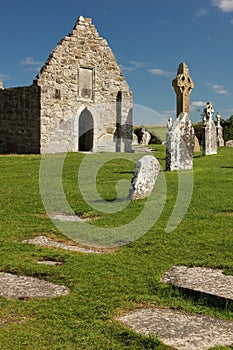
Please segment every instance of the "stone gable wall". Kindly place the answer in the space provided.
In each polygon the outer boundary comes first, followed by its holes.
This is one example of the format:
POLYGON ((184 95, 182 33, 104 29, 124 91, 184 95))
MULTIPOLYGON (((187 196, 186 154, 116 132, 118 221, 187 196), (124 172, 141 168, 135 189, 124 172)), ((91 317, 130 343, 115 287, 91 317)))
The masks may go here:
POLYGON ((0 89, 0 153, 40 153, 40 111, 39 88, 35 85, 26 87, 18 87, 14 88, 0 89))
POLYGON ((94 127, 94 138, 93 151, 116 151, 117 149, 121 151, 130 151, 131 146, 132 124, 132 115, 131 111, 132 103, 132 96, 128 86, 122 74, 114 56, 105 39, 101 38, 95 28, 90 19, 80 17, 70 35, 61 40, 51 54, 38 76, 36 83, 41 89, 41 153, 46 152, 45 148, 50 138, 50 146, 49 151, 78 151, 78 119, 81 112, 86 108, 90 111, 93 117, 94 127), (87 89, 87 96, 80 94, 80 83, 82 69, 87 69, 87 76, 93 75, 93 84, 91 88, 87 89), (121 132, 125 138, 125 141, 115 139, 119 131, 117 129, 117 114, 119 110, 117 106, 117 95, 121 90, 120 116, 121 132))
POLYGON ((62 39, 52 52, 31 86, 3 89, 0 83, 0 152, 33 153, 38 153, 72 151, 80 151, 81 128, 89 127, 87 121, 91 121, 91 132, 87 135, 91 135, 92 142, 89 150, 96 152, 103 151, 111 152, 116 151, 131 151, 132 127, 132 95, 113 54, 106 40, 100 37, 90 19, 79 17, 72 32, 66 37, 62 39), (79 124, 84 119, 84 125, 79 124))

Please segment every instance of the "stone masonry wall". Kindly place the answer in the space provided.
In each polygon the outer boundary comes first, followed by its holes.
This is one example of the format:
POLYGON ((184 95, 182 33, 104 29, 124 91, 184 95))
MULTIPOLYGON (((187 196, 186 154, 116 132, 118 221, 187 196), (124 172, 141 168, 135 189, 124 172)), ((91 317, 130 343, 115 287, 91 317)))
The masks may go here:
POLYGON ((72 32, 57 45, 39 74, 35 82, 41 89, 41 152, 78 151, 79 126, 78 122, 81 112, 86 108, 92 114, 94 126, 93 136, 93 151, 131 151, 132 121, 132 95, 113 54, 105 39, 100 37, 90 19, 79 17, 72 32), (46 149, 49 140, 50 146, 46 149))
POLYGON ((0 89, 0 153, 40 153, 40 111, 39 88, 35 85, 32 86, 0 89))

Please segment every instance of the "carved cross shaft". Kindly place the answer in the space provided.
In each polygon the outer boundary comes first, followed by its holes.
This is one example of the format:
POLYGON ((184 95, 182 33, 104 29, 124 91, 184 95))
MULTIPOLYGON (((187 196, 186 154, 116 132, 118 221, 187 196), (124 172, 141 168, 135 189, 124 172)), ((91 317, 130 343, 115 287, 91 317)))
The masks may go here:
POLYGON ((191 92, 194 87, 194 84, 189 74, 189 70, 187 65, 184 62, 179 65, 176 78, 172 80, 172 85, 174 88, 176 93, 177 99, 177 117, 178 117, 180 113, 186 112, 189 116, 190 112, 190 105, 189 96, 191 92))

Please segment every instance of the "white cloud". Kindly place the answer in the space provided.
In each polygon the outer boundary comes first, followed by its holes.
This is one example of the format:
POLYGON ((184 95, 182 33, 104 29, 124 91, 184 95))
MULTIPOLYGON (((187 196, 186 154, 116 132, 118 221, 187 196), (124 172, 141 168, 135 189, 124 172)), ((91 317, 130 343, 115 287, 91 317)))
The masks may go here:
POLYGON ((208 12, 207 10, 203 8, 199 8, 196 13, 196 16, 199 17, 205 16, 209 13, 208 12))
POLYGON ((233 0, 212 0, 212 3, 213 5, 218 7, 221 11, 226 12, 233 12, 233 0))
POLYGON ((230 21, 230 25, 231 23, 233 26, 233 19, 231 19, 230 21))
POLYGON ((168 77, 171 76, 171 72, 166 71, 162 69, 156 68, 152 69, 149 69, 148 72, 154 75, 164 76, 168 77))
POLYGON ((143 68, 147 66, 148 64, 144 62, 142 62, 130 60, 129 63, 131 64, 136 68, 143 68))
POLYGON ((121 70, 127 72, 133 71, 136 69, 134 67, 130 66, 125 66, 121 64, 119 65, 121 70))
POLYGON ((0 79, 8 79, 8 76, 5 74, 1 74, 0 72, 0 79))
POLYGON ((194 101, 191 103, 191 107, 202 107, 206 105, 206 102, 200 101, 194 101))
POLYGON ((204 85, 209 86, 210 86, 213 91, 218 94, 223 95, 230 95, 230 94, 224 86, 219 84, 209 83, 209 82, 204 85))
POLYGON ((162 25, 166 25, 170 23, 169 20, 165 19, 160 19, 156 22, 157 24, 157 25, 161 26, 162 25))
POLYGON ((229 92, 225 89, 223 85, 222 85, 215 84, 211 86, 214 92, 218 94, 225 95, 229 95, 229 92))
POLYGON ((28 66, 35 66, 42 65, 43 63, 39 61, 37 61, 32 57, 26 57, 26 58, 21 60, 20 63, 21 65, 28 66))
POLYGON ((168 120, 168 118, 173 117, 173 118, 176 117, 176 110, 166 110, 162 112, 163 117, 168 120))

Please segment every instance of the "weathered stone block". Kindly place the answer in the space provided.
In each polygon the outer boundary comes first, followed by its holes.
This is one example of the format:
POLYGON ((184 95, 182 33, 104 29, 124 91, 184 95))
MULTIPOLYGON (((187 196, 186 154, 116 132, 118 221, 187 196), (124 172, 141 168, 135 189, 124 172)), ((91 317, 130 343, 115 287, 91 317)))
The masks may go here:
POLYGON ((226 146, 229 147, 233 147, 233 140, 230 140, 226 142, 226 146))
POLYGON ((151 194, 155 184, 158 174, 160 170, 160 165, 157 159, 154 157, 150 155, 146 155, 139 160, 136 165, 134 173, 129 191, 129 199, 132 200, 147 198, 151 194))
POLYGON ((216 127, 212 117, 214 110, 213 106, 211 102, 207 102, 206 107, 204 110, 203 124, 202 133, 202 151, 203 155, 208 155, 217 154, 217 146, 216 131, 216 127))
POLYGON ((172 125, 170 120, 170 122, 167 134, 166 143, 166 170, 172 171, 177 170, 191 170, 193 166, 193 158, 195 139, 195 134, 191 122, 187 113, 181 113, 172 125))

